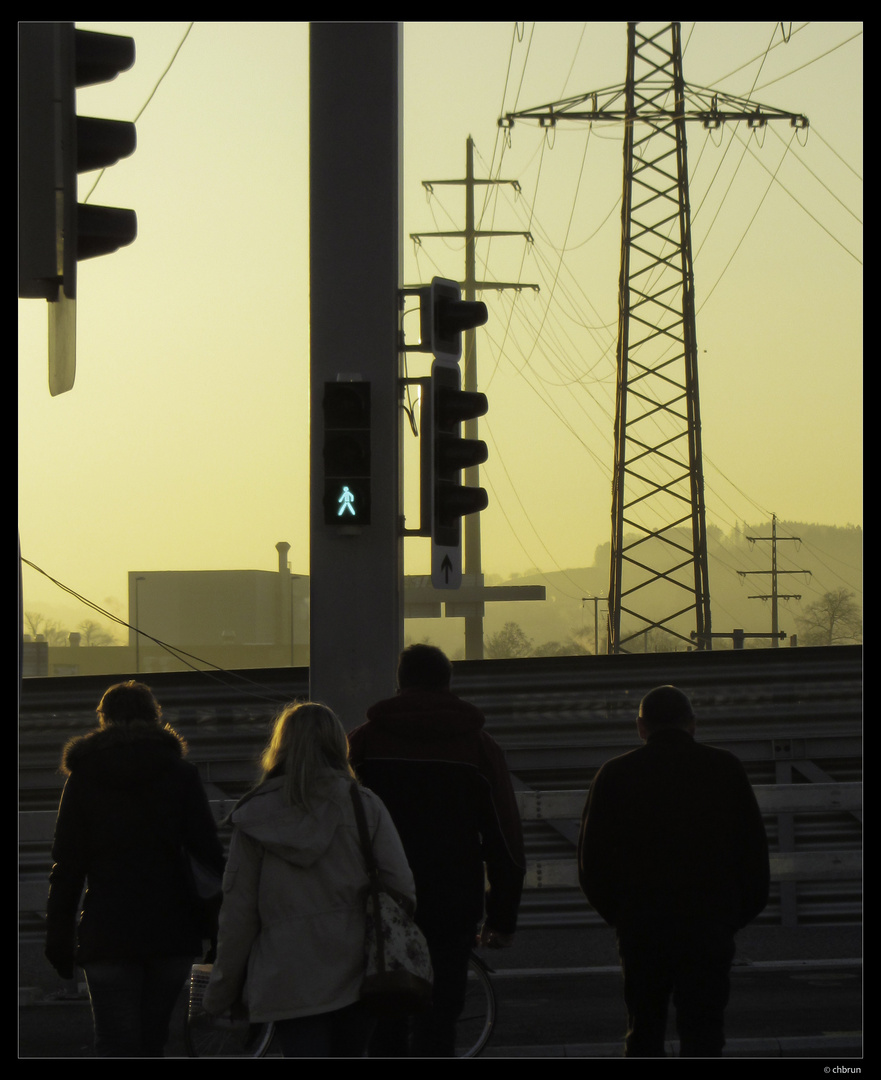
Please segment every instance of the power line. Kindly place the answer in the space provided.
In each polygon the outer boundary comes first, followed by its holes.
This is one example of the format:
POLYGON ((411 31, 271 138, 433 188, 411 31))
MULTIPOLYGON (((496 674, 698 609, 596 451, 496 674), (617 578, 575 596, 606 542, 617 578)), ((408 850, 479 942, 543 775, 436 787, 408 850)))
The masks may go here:
POLYGON ((814 136, 820 140, 833 154, 850 171, 862 182, 863 178, 861 174, 854 169, 822 136, 816 129, 812 129, 814 136))
MULTIPOLYGON (((794 130, 786 147, 786 153, 782 156, 760 201, 724 267, 697 310, 698 314, 709 300, 740 248, 755 220, 773 184, 782 165, 796 132, 794 130)), ((756 159, 761 161, 761 157, 756 159)))
MULTIPOLYGON (((859 225, 863 225, 862 219, 852 210, 834 193, 828 185, 823 182, 804 160, 800 155, 795 158, 820 185, 850 216, 854 218, 859 225)), ((776 129, 772 129, 775 136, 783 142, 782 138, 776 129)), ((812 127, 811 131, 816 131, 812 127)))
POLYGON ((147 633, 92 601, 57 579, 28 559, 21 555, 21 562, 40 574, 70 596, 115 623, 158 645, 189 668, 217 681, 223 685, 227 685, 213 675, 212 671, 197 667, 188 661, 192 660, 247 685, 263 690, 266 694, 254 693, 240 686, 250 696, 278 704, 284 703, 272 690, 259 683, 200 658, 177 647, 171 645, 147 633))
MULTIPOLYGON (((863 261, 855 254, 827 228, 822 224, 816 216, 807 209, 804 205, 777 177, 777 172, 783 160, 779 163, 776 170, 771 176, 771 183, 776 182, 791 199, 837 244, 862 267, 863 261)), ((748 144, 747 148, 754 158, 766 171, 770 173, 767 165, 763 162, 761 157, 755 154, 748 144)), ((792 137, 787 147, 787 152, 792 141, 792 137)), ((740 138, 739 134, 735 131, 735 137, 740 138)))
MULTIPOLYGON (((790 42, 795 35, 806 28, 811 23, 804 23, 803 25, 791 31, 788 37, 784 36, 782 40, 770 46, 762 53, 760 53, 725 75, 713 80, 715 84, 719 84, 753 64, 757 60, 761 58, 763 62, 769 51, 790 42)), ((777 23, 772 34, 772 42, 773 37, 776 33, 776 27, 781 24, 777 23)))
POLYGON ((762 90, 808 67, 829 55, 858 37, 862 36, 863 31, 861 30, 850 37, 829 49, 827 51, 784 74, 773 79, 756 89, 762 90))
MULTIPOLYGON (((152 100, 160 85, 170 70, 176 59, 195 22, 190 22, 182 38, 174 52, 167 66, 160 76, 141 108, 136 115, 133 122, 137 122, 140 118, 152 100)), ((106 169, 101 169, 86 197, 82 202, 87 203, 103 176, 106 169)))

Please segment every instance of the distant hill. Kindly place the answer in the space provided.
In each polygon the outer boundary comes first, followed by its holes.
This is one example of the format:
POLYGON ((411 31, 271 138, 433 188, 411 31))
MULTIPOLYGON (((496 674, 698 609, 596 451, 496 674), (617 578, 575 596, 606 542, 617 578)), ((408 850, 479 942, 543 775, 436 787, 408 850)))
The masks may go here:
MULTIPOLYGON (((779 627, 787 636, 798 632, 796 618, 802 607, 820 598, 825 593, 844 588, 852 592, 859 607, 862 603, 862 527, 855 526, 840 527, 798 522, 777 521, 778 594, 801 595, 801 600, 779 602, 779 627), (789 571, 810 571, 809 575, 789 571)), ((592 566, 543 573, 539 571, 511 578, 487 580, 487 584, 541 584, 547 589, 547 600, 487 605, 484 626, 485 640, 500 632, 507 622, 515 622, 535 647, 579 637, 593 650, 595 605, 589 597, 608 595, 611 543, 596 548, 592 566)), ((739 527, 727 535, 714 526, 709 529, 708 550, 712 629, 718 633, 740 628, 748 632, 771 632, 771 603, 749 597, 771 592, 771 575, 763 573, 741 577, 737 571, 771 571, 771 542, 747 538, 771 537, 771 522, 739 527)), ((462 655, 463 641, 462 620, 437 619, 433 620, 406 620, 405 631, 408 641, 429 640, 448 650, 453 657, 462 655)), ((600 652, 605 648, 605 603, 598 604, 600 652)))

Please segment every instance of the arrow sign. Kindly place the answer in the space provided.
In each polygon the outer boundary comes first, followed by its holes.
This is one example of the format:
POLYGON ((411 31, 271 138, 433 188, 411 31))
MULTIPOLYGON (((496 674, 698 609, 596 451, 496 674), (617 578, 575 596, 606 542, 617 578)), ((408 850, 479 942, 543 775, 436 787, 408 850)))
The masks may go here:
POLYGON ((431 580, 434 588, 452 590, 460 588, 462 579, 462 562, 461 547, 448 547, 437 545, 432 545, 431 570, 431 580))

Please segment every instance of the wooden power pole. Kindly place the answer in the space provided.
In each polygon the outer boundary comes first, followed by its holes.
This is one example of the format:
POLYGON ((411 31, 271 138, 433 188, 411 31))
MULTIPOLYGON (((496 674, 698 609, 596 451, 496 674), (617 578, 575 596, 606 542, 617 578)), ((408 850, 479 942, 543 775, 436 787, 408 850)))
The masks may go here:
POLYGON ((801 600, 800 594, 779 594, 777 578, 781 574, 806 574, 810 576, 811 572, 806 570, 779 570, 777 563, 777 545, 779 541, 800 541, 800 537, 777 537, 776 515, 772 515, 772 533, 770 537, 745 537, 751 544, 760 541, 770 541, 772 545, 772 565, 770 571, 737 571, 741 577, 754 574, 771 575, 771 594, 749 596, 753 599, 770 600, 772 621, 771 638, 773 648, 779 647, 778 600, 801 600))

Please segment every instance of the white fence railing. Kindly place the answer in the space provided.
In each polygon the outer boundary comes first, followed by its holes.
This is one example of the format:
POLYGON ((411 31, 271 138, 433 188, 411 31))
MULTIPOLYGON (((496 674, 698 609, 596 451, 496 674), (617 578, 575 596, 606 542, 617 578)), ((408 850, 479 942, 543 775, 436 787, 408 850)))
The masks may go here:
MULTIPOLYGON (((753 785, 761 811, 766 815, 846 812, 860 817, 862 809, 862 782, 808 783, 789 785, 753 785)), ((860 879, 862 872, 862 850, 811 850, 787 852, 771 851, 771 881, 811 881, 860 879)), ((570 822, 580 820, 587 794, 587 790, 527 791, 515 792, 523 821, 570 822)), ((577 865, 574 857, 530 860, 527 866, 526 887, 533 889, 578 888, 577 865)), ((51 845, 56 817, 55 811, 21 811, 19 815, 19 845, 51 845)), ((20 859, 19 900, 21 913, 45 911, 47 884, 46 872, 23 871, 20 859)), ((218 822, 233 808, 235 800, 211 800, 212 809, 218 822)))

